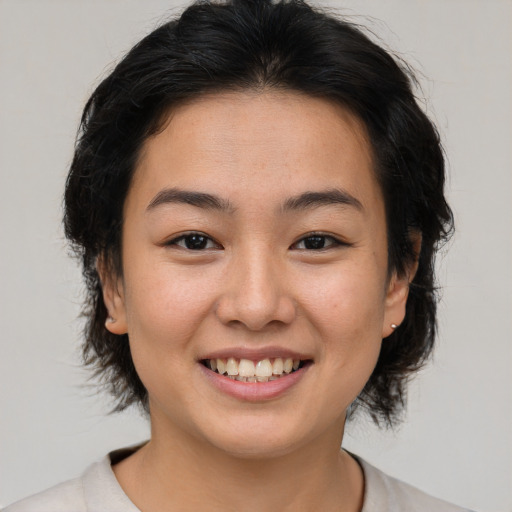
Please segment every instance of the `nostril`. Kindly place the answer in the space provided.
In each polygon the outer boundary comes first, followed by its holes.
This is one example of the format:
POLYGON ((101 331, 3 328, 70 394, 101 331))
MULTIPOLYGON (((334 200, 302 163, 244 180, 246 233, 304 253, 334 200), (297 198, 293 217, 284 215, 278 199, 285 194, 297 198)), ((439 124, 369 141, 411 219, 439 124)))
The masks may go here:
POLYGON ((243 327, 251 331, 261 331, 270 327, 274 328, 292 323, 296 316, 296 304, 286 292, 275 285, 275 280, 271 280, 264 285, 257 286, 253 283, 228 290, 226 294, 219 298, 214 310, 217 317, 223 324, 238 328, 243 327))

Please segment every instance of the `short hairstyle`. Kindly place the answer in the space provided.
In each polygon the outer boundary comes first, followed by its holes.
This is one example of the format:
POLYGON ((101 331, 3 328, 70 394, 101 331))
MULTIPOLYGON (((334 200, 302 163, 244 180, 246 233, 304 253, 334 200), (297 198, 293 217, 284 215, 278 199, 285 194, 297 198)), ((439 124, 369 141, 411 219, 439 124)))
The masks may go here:
POLYGON ((124 203, 144 140, 160 130, 166 115, 174 106, 208 93, 250 90, 290 90, 341 104, 362 120, 367 130, 374 157, 375 173, 385 201, 389 271, 402 276, 415 258, 418 262, 417 272, 411 284, 404 322, 384 341, 374 371, 353 406, 363 405, 378 425, 394 425, 405 406, 407 380, 425 363, 432 351, 436 332, 436 291, 434 275, 434 256, 441 243, 448 239, 453 229, 453 217, 443 193, 445 177, 443 152, 437 132, 414 98, 414 77, 407 66, 375 43, 356 26, 299 0, 223 0, 219 2, 200 1, 191 5, 177 18, 163 24, 135 45, 93 92, 85 107, 65 190, 65 232, 76 254, 81 258, 87 293, 83 311, 85 318, 83 354, 85 364, 92 368, 116 399, 114 410, 120 411, 132 404, 148 405, 147 391, 137 375, 131 356, 128 335, 113 335, 104 326, 108 313, 103 301, 97 261, 100 256, 114 275, 122 275, 121 235, 124 203), (422 241, 420 254, 415 254, 413 240, 420 233, 422 241))

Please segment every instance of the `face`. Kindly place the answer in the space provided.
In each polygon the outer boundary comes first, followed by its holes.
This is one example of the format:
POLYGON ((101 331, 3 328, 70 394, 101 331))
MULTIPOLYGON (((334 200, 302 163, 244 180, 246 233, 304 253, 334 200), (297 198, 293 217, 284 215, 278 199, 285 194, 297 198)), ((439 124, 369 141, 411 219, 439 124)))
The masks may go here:
POLYGON ((388 275, 385 213, 382 195, 374 175, 371 152, 363 125, 349 112, 336 104, 290 92, 245 93, 210 95, 173 110, 163 131, 146 141, 125 205, 122 249, 123 277, 104 280, 105 302, 116 322, 107 326, 114 333, 128 333, 135 367, 149 394, 153 435, 169 435, 238 456, 265 457, 287 453, 318 440, 339 439, 347 408, 365 385, 376 363, 383 338, 403 319, 408 282, 388 275))

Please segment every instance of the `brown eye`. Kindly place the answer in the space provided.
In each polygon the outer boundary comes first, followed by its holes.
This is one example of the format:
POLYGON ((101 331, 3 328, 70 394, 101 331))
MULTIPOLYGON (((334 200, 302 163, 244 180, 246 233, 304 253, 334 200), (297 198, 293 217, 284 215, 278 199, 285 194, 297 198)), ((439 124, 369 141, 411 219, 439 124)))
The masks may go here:
POLYGON ((203 234, 199 233, 189 233, 176 238, 172 240, 166 245, 171 246, 178 246, 188 250, 198 251, 215 248, 219 248, 219 245, 215 242, 209 237, 203 234))
POLYGON ((292 246, 293 249, 304 250, 320 250, 332 248, 337 246, 342 245, 342 242, 329 235, 316 234, 312 234, 299 240, 297 243, 292 246))
POLYGON ((187 249, 194 250, 201 250, 207 248, 208 238, 201 235, 191 235, 184 238, 184 244, 187 249))
POLYGON ((325 247, 326 243, 326 237, 322 236, 313 236, 306 238, 304 241, 304 245, 305 249, 322 249, 325 247))

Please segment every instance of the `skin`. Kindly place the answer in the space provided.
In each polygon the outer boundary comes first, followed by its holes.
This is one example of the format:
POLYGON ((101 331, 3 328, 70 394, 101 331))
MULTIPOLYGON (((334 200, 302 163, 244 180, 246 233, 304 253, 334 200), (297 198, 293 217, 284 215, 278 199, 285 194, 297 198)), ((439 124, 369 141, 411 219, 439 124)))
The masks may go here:
POLYGON ((291 92, 262 91, 209 95, 174 109, 162 131, 146 141, 125 203, 122 248, 123 276, 102 275, 106 305, 115 322, 107 322, 107 328, 117 334, 128 333, 134 363, 149 395, 152 441, 113 468, 128 497, 144 512, 175 510, 317 510, 355 512, 362 508, 364 479, 357 462, 340 449, 347 408, 363 388, 375 366, 383 339, 403 320, 410 277, 389 275, 383 198, 373 171, 372 155, 365 128, 357 118, 339 105, 291 92), (214 350, 274 346, 306 354, 314 362, 295 385, 272 400, 244 401, 219 391, 205 377, 198 360, 214 350), (226 209, 200 207, 173 201, 154 203, 160 192, 171 189, 207 193, 219 197, 226 209), (282 205, 305 193, 337 190, 356 200, 350 204, 328 203, 287 208, 282 205), (186 244, 191 231, 210 237, 204 250, 190 250, 186 244), (312 234, 322 235, 323 249, 309 249, 312 234))

